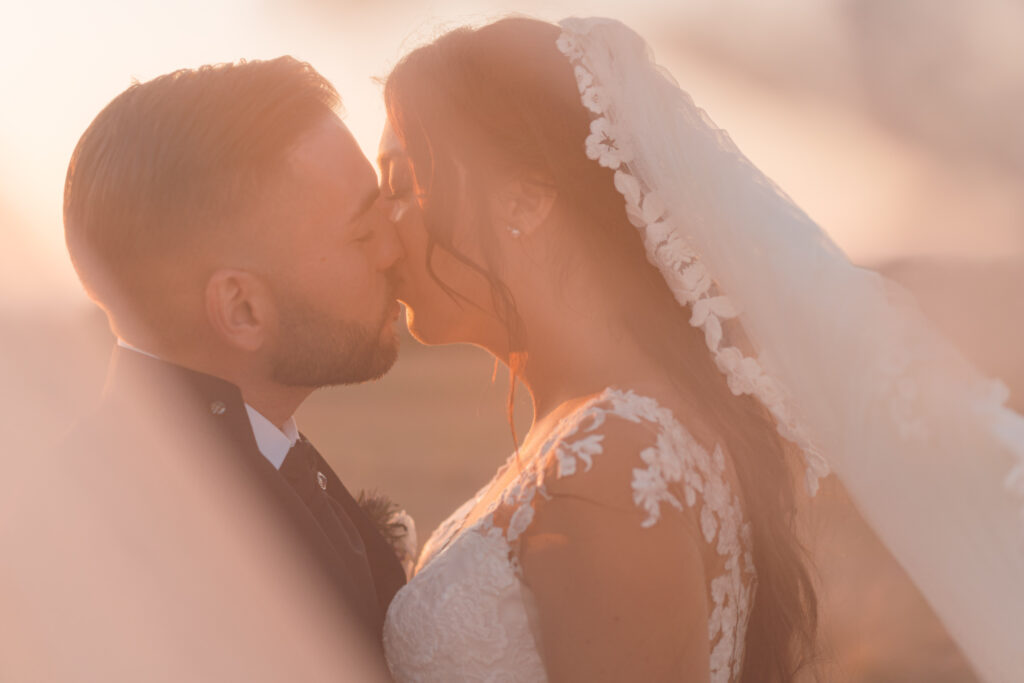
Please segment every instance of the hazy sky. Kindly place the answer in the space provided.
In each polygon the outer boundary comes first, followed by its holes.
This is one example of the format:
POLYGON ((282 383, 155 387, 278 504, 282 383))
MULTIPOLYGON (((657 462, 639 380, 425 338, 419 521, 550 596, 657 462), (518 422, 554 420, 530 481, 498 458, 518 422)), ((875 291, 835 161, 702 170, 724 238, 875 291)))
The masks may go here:
MULTIPOLYGON (((504 11, 483 9, 488 3, 449 1, 438 3, 395 2, 195 0, 168 2, 109 0, 54 2, 42 1, 6 6, 0 33, 0 92, 4 93, 0 116, 0 226, 4 251, 0 258, 0 290, 7 305, 17 299, 34 306, 37 299, 76 297, 77 285, 64 253, 60 217, 60 200, 67 161, 77 139, 100 109, 135 78, 145 80, 178 68, 242 58, 267 58, 289 53, 312 63, 336 85, 344 100, 347 122, 366 152, 373 154, 384 116, 379 89, 371 77, 385 75, 406 45, 413 45, 447 25, 486 20, 504 11)), ((561 3, 557 10, 539 11, 528 2, 516 6, 525 11, 554 18, 571 13, 571 3, 561 3)), ((589 3, 592 12, 614 15, 613 3, 589 3)), ((642 13, 627 11, 627 19, 642 13)))
MULTIPOLYGON (((446 0, 442 2, 311 0, 280 1, 178 0, 172 3, 93 0, 86 2, 21 2, 5 9, 0 34, 0 92, 4 93, 0 117, 0 304, 36 306, 40 302, 82 300, 64 251, 59 205, 67 160, 80 134, 103 106, 135 78, 145 80, 174 69, 247 57, 265 58, 287 53, 311 62, 336 85, 344 100, 347 123, 372 158, 384 116, 379 87, 372 78, 383 76, 402 53, 448 26, 482 22, 514 10, 552 20, 577 13, 620 17, 649 38, 661 59, 718 123, 729 130, 742 149, 815 217, 854 258, 869 260, 886 254, 952 248, 940 234, 923 240, 904 229, 907 223, 929 223, 928 214, 905 216, 908 198, 935 193, 946 181, 924 165, 916 151, 842 108, 743 80, 716 65, 687 57, 670 29, 684 22, 699 23, 703 12, 739 2, 693 0, 682 5, 675 2, 518 2, 446 0)), ((757 35, 786 37, 769 24, 802 22, 821 27, 822 36, 834 29, 826 1, 812 7, 790 0, 766 0, 760 7, 757 35)), ((943 216, 959 210, 942 206, 943 216)), ((965 218, 976 208, 964 206, 965 218)))

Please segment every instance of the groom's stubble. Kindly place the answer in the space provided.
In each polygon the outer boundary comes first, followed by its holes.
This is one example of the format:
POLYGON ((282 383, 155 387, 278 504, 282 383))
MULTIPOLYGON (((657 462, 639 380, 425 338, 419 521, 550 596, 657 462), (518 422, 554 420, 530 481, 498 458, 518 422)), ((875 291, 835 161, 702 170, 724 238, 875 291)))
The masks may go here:
MULTIPOLYGON (((277 292, 280 309, 280 342, 271 360, 273 380, 285 386, 322 387, 353 384, 375 380, 384 376, 397 361, 399 342, 390 310, 386 308, 377 325, 367 325, 353 321, 333 319, 299 296, 277 292)), ((393 300, 390 291, 386 298, 393 300)))

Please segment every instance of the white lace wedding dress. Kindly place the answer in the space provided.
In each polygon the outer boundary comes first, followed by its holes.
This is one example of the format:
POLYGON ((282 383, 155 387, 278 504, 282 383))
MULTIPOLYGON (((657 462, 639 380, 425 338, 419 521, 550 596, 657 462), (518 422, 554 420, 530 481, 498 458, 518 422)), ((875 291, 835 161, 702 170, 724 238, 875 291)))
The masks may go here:
MULTIPOLYGON (((424 549, 416 575, 393 599, 384 628, 384 644, 389 665, 397 683, 420 681, 548 681, 539 626, 547 606, 536 599, 521 554, 532 529, 541 524, 552 502, 564 496, 574 500, 587 498, 636 521, 625 528, 642 544, 646 534, 661 547, 652 548, 652 557, 657 558, 666 536, 653 536, 656 526, 676 524, 684 533, 668 537, 697 547, 700 566, 681 570, 679 591, 701 583, 684 582, 684 575, 699 577, 707 594, 697 601, 706 608, 710 680, 716 683, 737 681, 742 667, 745 633, 757 581, 751 557, 750 526, 745 522, 734 471, 720 447, 707 450, 656 400, 611 387, 559 422, 535 457, 524 463, 513 456, 476 498, 467 502, 433 533, 424 549), (481 518, 466 526, 467 518, 496 482, 505 481, 510 467, 519 469, 481 518), (621 443, 642 444, 639 448, 621 449, 621 443)), ((647 563, 639 560, 630 568, 629 582, 644 582, 647 563)), ((601 605, 604 596, 594 594, 592 604, 601 605)), ((666 597, 674 586, 658 585, 666 597)), ((613 552, 616 538, 606 541, 613 552)))

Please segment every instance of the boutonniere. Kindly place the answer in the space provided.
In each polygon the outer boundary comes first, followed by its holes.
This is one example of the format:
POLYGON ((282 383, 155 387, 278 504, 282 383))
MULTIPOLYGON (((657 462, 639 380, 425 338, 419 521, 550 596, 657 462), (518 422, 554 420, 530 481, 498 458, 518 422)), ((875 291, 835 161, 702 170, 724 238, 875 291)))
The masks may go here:
POLYGON ((391 545, 406 574, 407 579, 411 577, 417 556, 418 546, 414 519, 395 502, 379 492, 362 490, 359 494, 357 501, 359 506, 376 527, 385 540, 391 545))

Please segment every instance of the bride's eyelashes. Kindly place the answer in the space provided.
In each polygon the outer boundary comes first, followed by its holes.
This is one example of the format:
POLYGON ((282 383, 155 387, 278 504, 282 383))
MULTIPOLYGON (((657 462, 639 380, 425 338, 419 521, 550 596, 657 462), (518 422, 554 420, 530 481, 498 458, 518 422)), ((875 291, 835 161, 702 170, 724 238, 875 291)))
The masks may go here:
POLYGON ((411 168, 403 157, 397 158, 386 158, 381 161, 381 192, 382 198, 387 204, 387 217, 393 223, 400 222, 412 207, 414 202, 419 202, 420 198, 416 195, 411 168))
POLYGON ((411 207, 412 203, 415 199, 411 183, 405 183, 397 184, 393 182, 394 178, 390 178, 383 197, 389 204, 389 208, 387 214, 389 219, 393 222, 401 220, 411 207))

